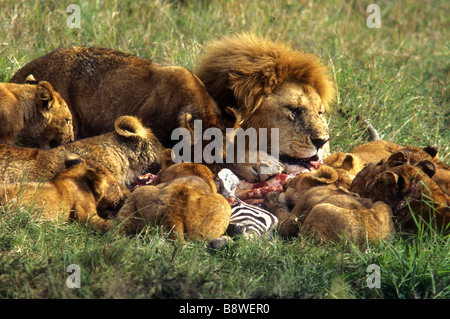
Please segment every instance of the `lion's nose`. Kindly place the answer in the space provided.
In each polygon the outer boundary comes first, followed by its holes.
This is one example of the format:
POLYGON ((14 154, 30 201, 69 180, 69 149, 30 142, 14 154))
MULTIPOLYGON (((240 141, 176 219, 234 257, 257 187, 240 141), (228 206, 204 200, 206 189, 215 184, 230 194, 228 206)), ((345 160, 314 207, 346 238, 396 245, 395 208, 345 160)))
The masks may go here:
POLYGON ((329 138, 311 138, 311 141, 316 148, 319 149, 323 147, 325 143, 327 143, 329 140, 329 138))

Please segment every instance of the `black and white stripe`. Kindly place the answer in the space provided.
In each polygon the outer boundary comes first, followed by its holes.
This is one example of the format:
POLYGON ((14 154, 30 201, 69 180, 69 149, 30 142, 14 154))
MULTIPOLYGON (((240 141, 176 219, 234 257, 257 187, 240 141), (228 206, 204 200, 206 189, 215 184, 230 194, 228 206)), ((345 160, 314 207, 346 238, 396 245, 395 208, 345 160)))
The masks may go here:
POLYGON ((231 237, 240 236, 247 238, 260 237, 266 234, 271 235, 274 230, 276 230, 278 223, 278 218, 265 209, 246 203, 235 196, 235 191, 240 182, 239 178, 230 170, 225 168, 218 172, 217 182, 220 193, 227 199, 231 206, 232 212, 228 227, 226 232, 226 236, 222 236, 211 241, 210 246, 215 249, 224 245, 229 241, 233 241, 231 237))
POLYGON ((232 212, 227 233, 230 236, 235 236, 242 235, 246 237, 258 237, 271 232, 276 229, 278 222, 278 218, 268 211, 253 205, 248 204, 236 198, 236 203, 231 205, 232 209, 232 212))

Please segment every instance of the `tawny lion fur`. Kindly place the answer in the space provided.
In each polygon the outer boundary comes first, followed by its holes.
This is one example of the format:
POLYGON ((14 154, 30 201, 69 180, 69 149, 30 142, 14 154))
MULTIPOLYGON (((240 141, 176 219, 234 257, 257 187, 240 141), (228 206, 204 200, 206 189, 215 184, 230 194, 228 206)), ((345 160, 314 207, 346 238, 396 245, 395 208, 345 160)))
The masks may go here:
POLYGON ((394 153, 405 147, 389 141, 382 140, 372 141, 373 142, 364 143, 353 148, 348 152, 358 157, 360 161, 364 164, 376 163, 387 158, 394 153))
POLYGON ((327 110, 334 97, 334 90, 327 69, 315 55, 294 50, 280 42, 274 42, 249 34, 244 33, 239 35, 226 37, 209 43, 206 48, 206 52, 199 62, 195 71, 208 89, 211 95, 218 103, 220 107, 230 106, 244 108, 250 113, 255 112, 261 105, 264 96, 273 92, 281 85, 287 82, 303 83, 312 87, 317 91, 327 110))
POLYGON ((0 204, 4 206, 15 201, 25 205, 32 205, 42 211, 42 218, 52 220, 74 220, 85 224, 89 223, 99 230, 105 231, 110 225, 112 220, 106 220, 99 216, 107 216, 112 212, 117 211, 130 192, 116 180, 109 171, 95 162, 75 160, 66 162, 67 169, 51 180, 43 183, 37 183, 13 184, 5 185, 0 188, 0 204))
POLYGON ((323 164, 331 167, 335 169, 338 173, 339 177, 335 184, 347 190, 349 190, 353 181, 355 177, 364 167, 363 163, 358 156, 350 153, 336 152, 325 158, 323 164))
POLYGON ((55 91, 50 83, 42 81, 37 84, 22 84, 0 83, 0 143, 5 144, 13 144, 19 135, 24 138, 35 139, 39 144, 41 148, 48 148, 73 141, 74 137, 72 122, 72 116, 66 103, 59 93, 55 91))
POLYGON ((114 129, 114 122, 119 116, 128 115, 139 117, 145 126, 150 128, 165 147, 171 147, 177 142, 171 139, 172 131, 179 127, 189 128, 192 123, 185 120, 188 114, 192 120, 202 120, 203 130, 214 126, 219 128, 232 127, 224 123, 227 113, 222 114, 200 80, 188 69, 176 66, 163 66, 146 59, 121 52, 102 48, 71 47, 58 49, 28 63, 16 72, 10 81, 14 83, 24 83, 28 74, 33 74, 37 80, 50 82, 66 101, 72 113, 75 139, 85 138, 109 132, 114 129))
POLYGON ((357 174, 352 183, 350 190, 362 196, 386 202, 392 209, 397 224, 402 230, 413 231, 417 229, 417 221, 422 219, 428 222, 432 221, 440 228, 446 228, 450 220, 450 196, 449 192, 450 178, 450 168, 444 163, 437 159, 437 150, 431 147, 427 147, 423 149, 406 147, 399 150, 380 162, 369 164, 357 174))
POLYGON ((162 170, 158 177, 156 186, 141 186, 131 193, 115 220, 115 224, 123 231, 130 234, 138 233, 146 227, 161 227, 163 231, 170 232, 170 238, 183 240, 202 240, 212 239, 223 235, 227 229, 231 213, 231 208, 228 202, 222 195, 218 194, 213 175, 207 167, 201 164, 185 163, 178 163, 162 170))
POLYGON ((386 239, 393 231, 392 211, 386 203, 379 201, 373 203, 370 199, 361 198, 353 195, 334 184, 338 179, 338 172, 329 166, 323 165, 318 170, 308 173, 303 173, 288 182, 285 193, 269 193, 265 198, 263 204, 266 208, 278 217, 279 221, 278 231, 281 236, 290 237, 300 234, 311 235, 322 242, 337 241, 343 236, 356 241, 386 239))
MULTIPOLYGON (((419 148, 406 146, 406 147, 399 146, 391 148, 389 151, 377 149, 377 145, 361 145, 357 154, 358 158, 364 158, 365 154, 372 154, 368 156, 373 158, 377 156, 376 154, 383 154, 387 155, 384 159, 379 155, 380 160, 376 162, 367 163, 363 169, 358 173, 352 183, 350 190, 364 197, 370 197, 373 192, 373 188, 376 178, 383 172, 393 167, 405 164, 415 165, 424 161, 430 161, 433 165, 432 172, 433 170, 432 180, 440 187, 442 191, 450 195, 450 167, 438 159, 436 148, 432 147, 419 148)), ((425 170, 428 166, 422 165, 425 170)))
POLYGON ((49 150, 44 150, 5 145, 0 145, 0 170, 2 178, 0 181, 4 183, 16 183, 24 177, 26 181, 40 181, 50 179, 65 169, 64 164, 65 159, 81 158, 98 162, 108 169, 119 182, 128 186, 134 182, 136 176, 148 172, 152 169, 156 172, 159 168, 163 147, 153 134, 151 130, 143 126, 139 119, 129 116, 122 116, 115 121, 115 130, 111 132, 90 138, 84 139, 49 150))
MULTIPOLYGON (((323 113, 329 108, 335 96, 335 90, 326 67, 317 57, 311 54, 293 50, 283 43, 275 42, 246 33, 221 38, 206 45, 204 55, 199 59, 195 72, 203 82, 208 91, 221 109, 228 107, 234 108, 242 120, 242 128, 268 129, 268 150, 271 150, 271 128, 279 128, 279 147, 280 159, 284 164, 294 165, 301 161, 317 161, 322 159, 328 148, 329 133, 323 113)), ((233 168, 236 173, 250 181, 257 179, 248 169, 243 172, 233 168)))

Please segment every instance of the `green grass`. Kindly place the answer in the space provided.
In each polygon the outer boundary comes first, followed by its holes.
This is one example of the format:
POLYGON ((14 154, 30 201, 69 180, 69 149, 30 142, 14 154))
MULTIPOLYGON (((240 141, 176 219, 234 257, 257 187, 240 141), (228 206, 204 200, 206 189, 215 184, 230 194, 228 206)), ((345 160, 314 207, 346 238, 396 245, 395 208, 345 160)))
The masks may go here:
MULTIPOLYGON (((450 13, 448 1, 375 1, 381 8, 381 29, 368 29, 366 8, 372 1, 218 1, 87 1, 81 3, 81 29, 69 29, 66 25, 68 2, 52 1, 5 1, 0 2, 0 81, 8 81, 15 71, 29 61, 61 46, 80 45, 109 47, 151 59, 161 63, 181 65, 192 69, 206 42, 222 35, 248 31, 290 43, 293 47, 317 54, 329 66, 338 90, 338 98, 329 117, 333 151, 345 151, 368 140, 366 128, 359 118, 368 119, 384 139, 414 146, 437 145, 442 161, 450 163, 449 52, 449 21, 450 13)), ((234 242, 219 252, 211 252, 203 241, 184 245, 169 242, 164 235, 152 230, 135 238, 111 234, 103 235, 91 229, 72 223, 51 223, 40 220, 34 208, 14 206, 0 209, 0 298, 356 298, 450 298, 450 256, 449 237, 426 226, 417 234, 405 236, 397 234, 388 240, 376 243, 354 244, 344 239, 340 243, 320 245, 305 238, 246 241, 234 242), (71 264, 79 264, 81 271, 81 288, 70 289, 66 286, 67 268, 71 264), (377 264, 381 270, 381 288, 367 288, 367 266, 377 264)))

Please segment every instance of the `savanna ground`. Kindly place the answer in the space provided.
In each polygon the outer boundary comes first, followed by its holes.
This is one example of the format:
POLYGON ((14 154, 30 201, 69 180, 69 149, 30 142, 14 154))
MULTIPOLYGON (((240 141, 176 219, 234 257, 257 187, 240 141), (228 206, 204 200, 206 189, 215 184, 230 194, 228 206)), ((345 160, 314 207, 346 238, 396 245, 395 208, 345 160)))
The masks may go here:
MULTIPOLYGON (((442 161, 450 163, 449 52, 449 1, 441 1, 268 1, 99 1, 79 2, 81 10, 81 28, 69 28, 66 22, 72 13, 65 12, 71 1, 23 1, 1 0, 0 5, 0 81, 8 81, 15 71, 29 61, 62 46, 81 45, 113 48, 160 62, 193 68, 206 41, 223 35, 247 31, 290 43, 294 48, 316 53, 328 65, 337 85, 338 97, 333 113, 329 115, 333 151, 345 151, 368 140, 366 127, 359 118, 368 119, 378 130, 383 139, 416 146, 437 145, 442 161), (371 2, 380 5, 381 28, 368 28, 367 21, 372 12, 365 12, 371 2)), ((320 245, 305 238, 244 241, 235 242, 219 252, 210 252, 202 241, 184 245, 168 242, 163 235, 150 230, 138 237, 128 237, 111 234, 103 235, 91 229, 71 223, 50 223, 39 220, 36 208, 17 206, 0 211, 0 298, 328 298, 450 298, 450 237, 425 225, 414 235, 397 234, 384 242, 354 244, 344 239, 340 243, 320 245), (80 288, 68 288, 66 283, 70 263, 80 266, 80 288), (380 288, 368 288, 367 281, 374 272, 366 272, 372 263, 381 269, 380 288)))

